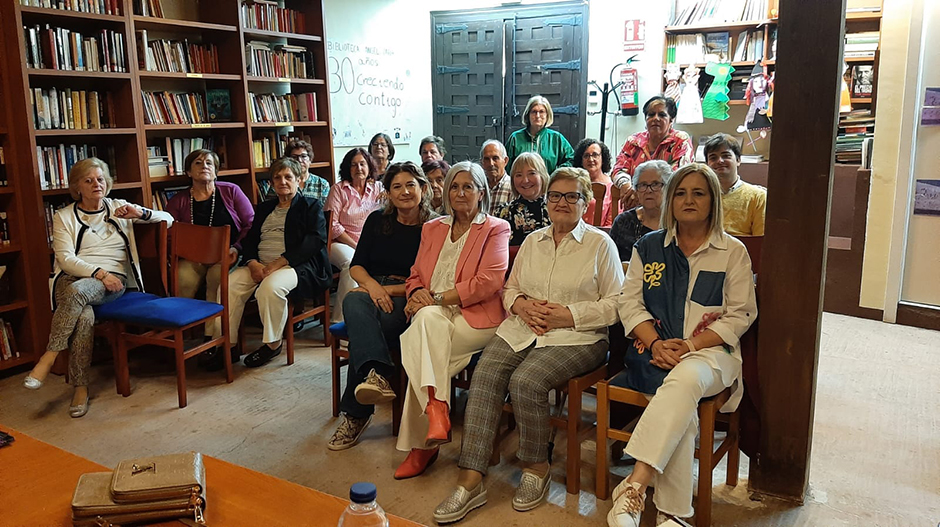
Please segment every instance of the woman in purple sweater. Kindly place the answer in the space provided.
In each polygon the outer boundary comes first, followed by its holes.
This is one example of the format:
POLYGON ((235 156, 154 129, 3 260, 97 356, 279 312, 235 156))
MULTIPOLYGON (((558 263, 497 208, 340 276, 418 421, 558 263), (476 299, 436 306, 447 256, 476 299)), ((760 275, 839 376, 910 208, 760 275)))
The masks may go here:
MULTIPOLYGON (((254 210, 247 196, 236 184, 217 180, 219 159, 215 153, 209 150, 200 149, 192 152, 185 159, 186 174, 191 178, 192 185, 189 190, 179 192, 170 199, 166 208, 176 221, 207 226, 230 226, 230 249, 231 265, 237 261, 240 250, 240 242, 250 229, 254 216, 254 210)), ((178 267, 179 295, 192 299, 205 281, 206 301, 219 303, 220 264, 212 266, 181 260, 178 267)), ((200 364, 211 371, 223 368, 222 355, 216 350, 210 350, 199 355, 200 364)), ((207 337, 211 335, 219 322, 217 318, 214 323, 206 325, 205 332, 207 337)))

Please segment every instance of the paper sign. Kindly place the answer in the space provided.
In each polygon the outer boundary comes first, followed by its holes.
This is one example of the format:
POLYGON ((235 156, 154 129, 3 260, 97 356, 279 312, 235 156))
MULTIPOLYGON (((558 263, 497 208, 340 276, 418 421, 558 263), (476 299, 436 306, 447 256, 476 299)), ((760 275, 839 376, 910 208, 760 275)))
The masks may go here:
POLYGON ((925 91, 924 105, 922 109, 921 122, 921 126, 935 126, 940 125, 940 88, 934 87, 928 87, 925 91))
POLYGON ((940 216, 940 180, 935 180, 917 179, 914 200, 914 214, 940 216))
POLYGON ((624 45, 623 50, 629 52, 639 52, 645 50, 645 21, 636 19, 625 21, 624 32, 624 45))

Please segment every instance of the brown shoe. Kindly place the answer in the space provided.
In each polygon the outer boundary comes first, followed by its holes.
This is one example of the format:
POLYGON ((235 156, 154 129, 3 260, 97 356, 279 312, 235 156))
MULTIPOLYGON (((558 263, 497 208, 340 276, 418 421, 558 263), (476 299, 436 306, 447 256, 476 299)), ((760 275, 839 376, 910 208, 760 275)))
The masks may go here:
POLYGON ((356 418, 343 414, 341 423, 328 442, 328 449, 335 451, 344 450, 353 447, 359 442, 361 435, 370 423, 372 419, 372 416, 362 419, 356 418))
POLYGON ((355 388, 355 398, 360 404, 367 405, 374 405, 387 403, 395 399, 396 395, 392 389, 389 382, 382 376, 376 373, 375 369, 371 369, 365 380, 355 388))

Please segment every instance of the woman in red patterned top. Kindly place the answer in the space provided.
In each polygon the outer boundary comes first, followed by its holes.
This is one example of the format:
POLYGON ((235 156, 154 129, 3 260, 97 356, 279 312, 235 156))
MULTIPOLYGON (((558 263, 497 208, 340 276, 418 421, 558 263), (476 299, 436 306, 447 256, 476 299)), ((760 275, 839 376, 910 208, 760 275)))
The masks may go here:
POLYGON ((672 126, 677 113, 677 106, 674 99, 661 95, 656 95, 645 103, 643 109, 647 130, 630 135, 617 157, 616 163, 612 171, 614 184, 621 189, 621 201, 624 209, 635 207, 637 203, 636 194, 632 186, 631 178, 637 166, 646 161, 653 160, 663 160, 670 164, 674 170, 692 161, 694 152, 690 138, 686 132, 675 130, 672 126))

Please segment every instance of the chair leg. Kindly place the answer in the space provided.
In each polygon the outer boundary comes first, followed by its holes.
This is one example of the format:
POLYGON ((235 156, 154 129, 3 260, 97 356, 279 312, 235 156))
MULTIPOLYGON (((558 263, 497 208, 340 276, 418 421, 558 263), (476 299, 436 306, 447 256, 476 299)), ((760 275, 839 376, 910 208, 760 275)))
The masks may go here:
POLYGON ((595 494, 598 499, 605 500, 609 497, 608 448, 607 447, 608 440, 609 406, 608 394, 607 389, 608 385, 605 380, 597 384, 597 423, 596 446, 596 469, 595 494))
POLYGON ((332 413, 335 418, 339 415, 340 393, 340 377, 341 369, 340 358, 338 354, 338 349, 339 343, 337 339, 331 349, 331 365, 332 387, 332 413))
POLYGON ((126 341, 122 337, 125 328, 123 324, 119 324, 116 329, 117 337, 117 346, 115 368, 117 378, 118 392, 124 397, 128 397, 130 394, 129 371, 127 354, 128 354, 126 341))
POLYGON ((572 388, 577 388, 574 382, 569 382, 568 396, 567 445, 566 476, 566 485, 568 494, 578 494, 580 491, 580 471, 581 439, 579 434, 581 418, 581 392, 572 388))
POLYGON ((699 527, 710 525, 712 499, 714 436, 716 407, 712 401, 700 404, 699 411, 700 426, 699 453, 699 469, 698 494, 695 509, 695 524, 699 527))
POLYGON ((294 362, 294 345, 293 322, 293 317, 289 316, 284 330, 284 334, 286 342, 287 354, 287 364, 291 366, 294 362))
POLYGON ((740 437, 740 410, 737 410, 730 415, 729 422, 728 436, 724 441, 730 441, 729 445, 726 478, 726 484, 733 487, 737 485, 740 460, 740 447, 739 443, 740 437))
POLYGON ((183 332, 180 330, 174 330, 174 348, 176 363, 178 391, 179 407, 183 408, 187 406, 186 383, 185 376, 185 362, 183 354, 183 332))
POLYGON ((323 330, 324 340, 324 347, 331 347, 333 342, 333 338, 329 330, 331 316, 330 301, 330 292, 328 288, 324 295, 324 311, 319 316, 323 330))
POLYGON ((226 376, 226 383, 232 383, 234 379, 234 374, 231 353, 231 345, 226 327, 225 333, 223 336, 223 352, 226 376))
POLYGON ((246 355, 245 342, 245 321, 243 316, 240 322, 238 330, 238 340, 236 346, 240 356, 246 355))

